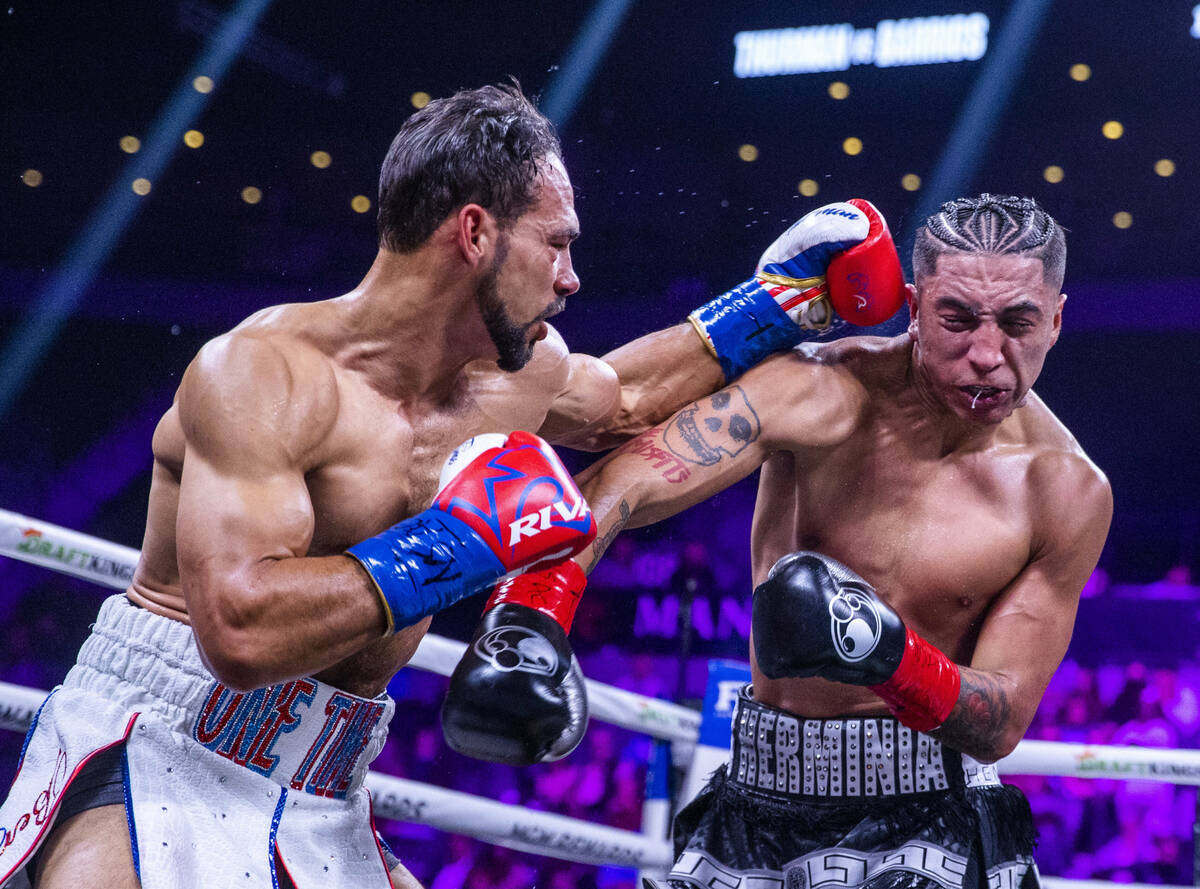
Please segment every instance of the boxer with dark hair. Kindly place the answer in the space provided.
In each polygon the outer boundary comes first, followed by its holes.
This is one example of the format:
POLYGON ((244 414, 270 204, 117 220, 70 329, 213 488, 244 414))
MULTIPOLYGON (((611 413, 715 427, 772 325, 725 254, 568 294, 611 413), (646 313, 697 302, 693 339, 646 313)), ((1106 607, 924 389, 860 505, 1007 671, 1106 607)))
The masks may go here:
MULTIPOLYGON (((724 316, 772 300, 776 338, 769 344, 742 342, 741 328, 716 324, 717 347, 684 323, 638 340, 600 359, 572 353, 546 322, 579 287, 570 252, 579 229, 571 186, 553 127, 513 85, 466 91, 432 102, 406 120, 387 154, 380 185, 379 250, 360 285, 340 298, 266 308, 200 349, 152 438, 154 462, 143 551, 128 592, 106 601, 74 667, 37 713, 12 790, 0 811, 0 886, 35 886, 412 887, 416 881, 376 840, 363 776, 384 741, 394 704, 384 691, 391 677, 411 658, 435 611, 508 578, 491 600, 486 629, 556 656, 562 669, 505 676, 503 694, 512 709, 540 717, 533 732, 494 722, 489 702, 461 696, 449 734, 522 762, 562 756, 578 742, 587 714, 565 638, 574 581, 562 564, 595 533, 588 507, 545 440, 589 449, 627 438, 723 383, 719 349, 733 349, 751 363, 799 337, 829 331, 847 296, 814 283, 775 307, 787 288, 746 283, 754 298, 731 297, 724 316)), ((866 264, 890 243, 868 236, 882 224, 864 209, 850 208, 800 223, 769 248, 771 262, 823 275, 828 261, 855 254, 866 264)), ((869 289, 854 294, 889 315, 903 298, 869 289)), ((467 688, 489 681, 487 663, 468 665, 467 688)))
POLYGON ((591 565, 619 527, 644 525, 678 512, 762 467, 753 527, 752 685, 743 691, 734 723, 732 760, 675 820, 676 863, 665 882, 670 887, 750 886, 941 887, 1033 886, 1038 883, 1030 808, 1018 789, 1000 784, 991 763, 1014 750, 1068 646, 1080 592, 1100 556, 1113 511, 1110 484, 1032 388, 1062 325, 1064 240, 1059 224, 1031 199, 986 195, 946 203, 917 233, 908 331, 892 339, 853 337, 773 357, 592 466, 578 478, 601 531, 584 561, 591 565))

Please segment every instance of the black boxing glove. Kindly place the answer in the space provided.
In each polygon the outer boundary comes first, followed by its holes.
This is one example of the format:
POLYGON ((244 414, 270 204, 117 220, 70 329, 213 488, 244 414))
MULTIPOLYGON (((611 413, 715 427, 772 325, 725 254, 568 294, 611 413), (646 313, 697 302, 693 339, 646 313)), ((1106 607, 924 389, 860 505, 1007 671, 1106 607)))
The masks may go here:
POLYGON ((588 714, 584 678, 566 636, 587 578, 575 562, 567 561, 540 570, 522 574, 499 583, 485 607, 482 620, 452 675, 441 713, 442 732, 452 750, 483 760, 522 766, 560 759, 576 748, 586 729, 588 714))
POLYGON ((882 698, 899 721, 919 731, 929 731, 944 723, 957 701, 961 680, 958 668, 942 652, 906 627, 900 617, 878 598, 873 587, 843 564, 815 552, 797 552, 781 558, 754 592, 752 626, 758 668, 770 679, 818 676, 838 682, 867 686, 882 698))

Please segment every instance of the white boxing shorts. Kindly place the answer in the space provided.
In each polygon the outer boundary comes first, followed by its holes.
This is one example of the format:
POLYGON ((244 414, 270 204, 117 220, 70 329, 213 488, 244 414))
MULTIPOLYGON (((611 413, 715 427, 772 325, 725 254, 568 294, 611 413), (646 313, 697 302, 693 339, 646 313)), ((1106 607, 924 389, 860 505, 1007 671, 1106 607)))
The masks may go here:
POLYGON ((308 677, 241 694, 222 685, 203 667, 190 627, 132 605, 123 594, 107 598, 73 668, 42 705, 29 731, 12 789, 0 809, 0 889, 28 888, 27 864, 51 829, 68 786, 90 760, 102 752, 123 748, 124 801, 135 868, 144 889, 177 889, 184 886, 278 887, 277 860, 297 888, 340 886, 391 888, 388 870, 373 827, 370 799, 363 783, 369 765, 382 748, 395 704, 387 695, 365 700, 308 677))

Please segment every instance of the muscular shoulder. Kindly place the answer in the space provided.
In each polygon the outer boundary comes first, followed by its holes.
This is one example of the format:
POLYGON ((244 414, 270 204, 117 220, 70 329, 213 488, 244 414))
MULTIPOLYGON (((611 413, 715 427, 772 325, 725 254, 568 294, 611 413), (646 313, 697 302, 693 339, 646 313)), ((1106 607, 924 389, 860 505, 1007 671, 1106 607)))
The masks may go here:
POLYGON ((1027 405, 1021 409, 1024 441, 1021 445, 1030 451, 1026 478, 1035 516, 1040 518, 1041 545, 1074 545, 1081 536, 1106 535, 1113 508, 1111 487, 1104 473, 1087 455, 1072 434, 1032 392, 1027 405))
POLYGON ((880 347, 887 340, 857 337, 824 344, 805 344, 791 351, 775 356, 749 371, 737 381, 752 404, 762 405, 764 429, 775 447, 786 449, 829 446, 847 439, 862 421, 880 377, 887 375, 894 363, 880 347))
POLYGON ((216 454, 228 447, 244 447, 247 440, 264 449, 279 449, 292 461, 302 461, 304 454, 323 439, 336 418, 339 403, 337 381, 330 358, 284 326, 249 322, 207 343, 188 367, 180 387, 177 404, 182 428, 189 445, 216 454))
POLYGON ((565 388, 570 374, 571 357, 567 344, 559 332, 552 326, 547 324, 548 332, 546 337, 535 345, 532 357, 526 366, 513 376, 525 386, 555 394, 565 388))

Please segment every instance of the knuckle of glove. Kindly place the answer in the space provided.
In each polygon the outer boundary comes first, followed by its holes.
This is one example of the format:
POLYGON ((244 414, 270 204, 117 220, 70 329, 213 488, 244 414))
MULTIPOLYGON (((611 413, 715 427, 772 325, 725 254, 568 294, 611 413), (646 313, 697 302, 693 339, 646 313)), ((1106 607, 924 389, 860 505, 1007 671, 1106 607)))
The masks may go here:
POLYGON ((861 205, 870 229, 861 242, 840 253, 829 261, 827 276, 829 296, 834 308, 843 319, 859 326, 869 326, 881 323, 894 315, 904 303, 905 293, 903 273, 896 247, 882 215, 866 201, 855 199, 851 203, 861 205))
POLYGON ((452 676, 441 714, 444 738, 453 750, 482 760, 517 765, 526 765, 566 755, 579 743, 586 720, 586 699, 575 659, 561 627, 553 620, 524 605, 500 604, 487 613, 452 676))
POLYGON ((886 680, 896 668, 890 662, 897 635, 902 640, 905 631, 899 617, 878 599, 872 587, 839 562, 817 553, 799 552, 783 557, 755 591, 752 618, 756 657, 760 669, 769 678, 819 676, 848 684, 871 685, 886 680))

